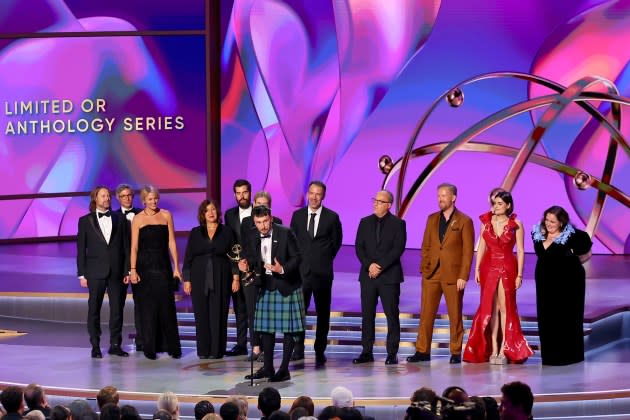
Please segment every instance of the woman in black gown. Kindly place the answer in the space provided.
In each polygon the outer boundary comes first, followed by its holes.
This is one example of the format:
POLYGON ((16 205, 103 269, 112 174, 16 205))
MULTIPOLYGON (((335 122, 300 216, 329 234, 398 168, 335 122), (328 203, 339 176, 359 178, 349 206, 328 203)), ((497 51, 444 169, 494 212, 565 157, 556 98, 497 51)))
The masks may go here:
POLYGON ((585 271, 581 264, 590 258, 592 241, 586 232, 577 229, 569 223, 569 216, 562 207, 554 206, 544 212, 543 220, 533 228, 532 237, 536 254, 538 258, 535 271, 537 312, 542 361, 543 365, 567 365, 584 361, 584 340, 583 327, 585 292, 585 271))
POLYGON ((231 229, 220 223, 219 206, 215 200, 204 200, 200 205, 198 211, 198 219, 200 226, 193 228, 189 234, 183 268, 184 278, 184 292, 192 297, 196 329, 197 352, 199 359, 222 358, 225 352, 227 340, 227 325, 230 294, 239 290, 240 285, 239 272, 237 266, 231 262, 227 255, 232 252, 232 248, 236 241, 235 235, 231 229))
POLYGON ((138 284, 139 303, 141 314, 145 357, 156 360, 156 353, 160 351, 165 341, 169 356, 179 359, 182 353, 177 324, 174 294, 174 277, 181 278, 179 270, 172 215, 166 210, 158 208, 159 192, 155 187, 145 186, 140 192, 145 208, 133 218, 132 225, 130 265, 130 282, 138 284), (169 253, 173 261, 173 270, 169 253))

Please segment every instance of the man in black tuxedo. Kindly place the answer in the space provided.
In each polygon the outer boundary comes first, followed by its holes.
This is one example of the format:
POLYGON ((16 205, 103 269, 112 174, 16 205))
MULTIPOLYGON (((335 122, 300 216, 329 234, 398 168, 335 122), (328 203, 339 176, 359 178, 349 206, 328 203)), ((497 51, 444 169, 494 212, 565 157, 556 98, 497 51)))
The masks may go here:
POLYGON ((109 211, 111 199, 108 187, 99 186, 92 190, 90 197, 90 213, 81 217, 78 223, 77 250, 77 273, 82 287, 88 288, 89 292, 87 325, 92 347, 91 354, 93 358, 102 358, 100 347, 101 328, 100 323, 100 312, 105 292, 108 294, 110 310, 109 328, 110 332, 110 346, 107 353, 125 357, 129 354, 121 349, 124 301, 124 296, 127 288, 125 270, 128 266, 129 250, 127 239, 127 225, 124 218, 119 213, 109 211))
POLYGON ((400 340, 399 303, 400 293, 400 285, 404 280, 400 259, 406 244, 406 225, 404 221, 388 212, 393 203, 393 195, 388 191, 379 191, 373 199, 374 214, 363 218, 358 227, 355 245, 356 253, 361 265, 359 277, 361 292, 362 322, 362 353, 353 360, 354 365, 373 361, 373 346, 375 339, 375 319, 377 300, 379 296, 387 321, 388 329, 386 342, 387 356, 385 365, 398 364, 397 354, 400 340))
MULTIPOLYGON (((242 241, 241 234, 241 225, 244 218, 250 216, 252 211, 251 198, 251 184, 246 179, 237 179, 233 185, 234 196, 238 206, 228 209, 225 213, 225 224, 231 228, 235 234, 239 245, 242 241)), ((236 343, 231 350, 226 351, 225 355, 230 356, 247 355, 247 334, 248 312, 244 289, 241 287, 238 292, 232 293, 233 309, 236 317, 237 331, 236 343)))
MULTIPOLYGON (((251 285, 242 287, 245 300, 245 306, 247 314, 247 318, 250 335, 250 341, 252 348, 252 352, 249 357, 262 362, 262 355, 260 351, 260 335, 254 334, 253 325, 256 302, 259 292, 259 288, 254 285, 251 285)), ((242 219, 241 228, 241 241, 246 243, 248 235, 258 235, 259 233, 250 215, 242 219)), ((272 201, 270 193, 263 191, 259 191, 254 196, 253 207, 261 206, 265 206, 271 209, 271 203, 272 201)), ((281 225, 283 221, 279 218, 272 215, 273 224, 281 225)))
MULTIPOLYGON (((333 261, 342 244, 342 226, 337 213, 321 205, 326 193, 326 185, 319 181, 312 181, 308 188, 308 206, 295 211, 292 216, 291 227, 296 236, 302 257, 300 267, 304 302, 306 312, 310 304, 311 296, 313 296, 317 315, 316 337, 314 345, 316 360, 316 365, 323 365, 326 361, 325 352, 330 321, 331 295, 333 276, 333 261)), ((304 334, 294 350, 292 360, 300 360, 304 358, 304 334)))
POLYGON ((261 290, 257 303, 254 325, 255 332, 261 334, 262 347, 264 355, 264 366, 252 375, 247 375, 245 379, 256 379, 269 378, 273 383, 291 379, 288 367, 295 343, 304 329, 304 307, 299 274, 300 253, 294 234, 289 228, 272 223, 271 209, 265 206, 258 206, 253 209, 252 216, 259 235, 248 235, 243 244, 243 258, 239 263, 239 269, 244 272, 252 271, 256 273, 256 278, 261 290), (284 333, 282 362, 278 371, 274 373, 273 356, 276 332, 284 333))
MULTIPOLYGON (((131 239, 131 223, 134 216, 142 211, 142 209, 133 207, 134 192, 131 186, 123 183, 116 188, 116 197, 120 205, 119 209, 115 211, 123 216, 127 221, 127 236, 125 239, 130 245, 131 239)), ((140 306, 139 301, 140 297, 138 291, 138 284, 131 284, 134 303, 134 321, 136 334, 135 335, 135 343, 136 351, 142 352, 143 348, 140 306)), ((121 297, 125 300, 127 290, 125 287, 125 293, 121 297)))

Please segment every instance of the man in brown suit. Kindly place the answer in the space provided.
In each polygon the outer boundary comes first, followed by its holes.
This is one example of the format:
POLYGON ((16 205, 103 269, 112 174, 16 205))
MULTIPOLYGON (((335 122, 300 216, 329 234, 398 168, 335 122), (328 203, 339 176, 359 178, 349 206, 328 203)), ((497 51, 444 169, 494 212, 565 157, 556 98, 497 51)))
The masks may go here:
POLYGON ((470 271, 474 245, 474 231, 472 219, 455 208, 455 202, 457 195, 457 188, 451 184, 440 184, 438 188, 438 199, 440 211, 432 214, 428 218, 424 234, 421 253, 422 292, 420 322, 416 344, 416 351, 414 355, 407 358, 408 362, 429 361, 434 322, 442 295, 444 293, 450 324, 450 363, 461 363, 461 355, 463 336, 462 304, 464 291, 470 271))

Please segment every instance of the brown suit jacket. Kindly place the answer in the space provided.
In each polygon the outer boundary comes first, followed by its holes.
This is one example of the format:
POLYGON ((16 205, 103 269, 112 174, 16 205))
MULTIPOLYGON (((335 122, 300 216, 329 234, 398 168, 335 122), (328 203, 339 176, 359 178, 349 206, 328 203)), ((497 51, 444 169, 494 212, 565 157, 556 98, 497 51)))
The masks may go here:
POLYGON ((460 278, 465 280, 469 277, 474 247, 474 227, 470 217, 455 209, 447 228, 443 243, 439 240, 439 228, 440 212, 433 213, 428 218, 424 234, 421 252, 422 258, 420 270, 424 280, 438 279, 452 285, 460 278))

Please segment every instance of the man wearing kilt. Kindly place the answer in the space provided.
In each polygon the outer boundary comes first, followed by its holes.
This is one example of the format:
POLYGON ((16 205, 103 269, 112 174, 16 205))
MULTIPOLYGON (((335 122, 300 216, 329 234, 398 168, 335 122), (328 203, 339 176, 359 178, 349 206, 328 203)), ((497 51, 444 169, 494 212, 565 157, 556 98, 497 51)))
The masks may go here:
POLYGON ((272 383, 290 380, 288 366, 295 344, 304 330, 304 306, 299 272, 300 254, 296 239, 293 232, 285 226, 274 224, 270 208, 266 206, 253 207, 252 217, 258 233, 243 239, 242 258, 239 263, 239 269, 244 272, 254 271, 260 290, 256 307, 254 322, 254 331, 260 334, 264 359, 263 367, 252 375, 246 375, 246 379, 257 379, 268 378, 272 383), (278 371, 274 371, 273 358, 276 332, 284 333, 282 362, 278 371))

